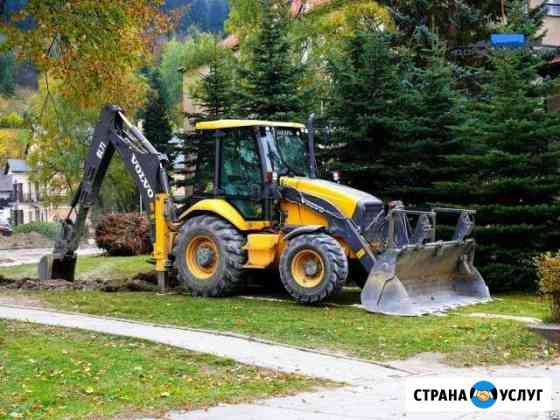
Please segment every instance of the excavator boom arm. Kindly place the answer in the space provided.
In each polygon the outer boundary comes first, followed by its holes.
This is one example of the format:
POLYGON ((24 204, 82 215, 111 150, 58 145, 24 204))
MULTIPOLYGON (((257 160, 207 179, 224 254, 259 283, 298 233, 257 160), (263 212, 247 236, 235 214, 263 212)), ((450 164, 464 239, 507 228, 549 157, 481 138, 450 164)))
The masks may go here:
MULTIPOLYGON (((68 216, 63 222, 63 231, 61 237, 56 241, 53 254, 43 257, 39 265, 39 279, 61 278, 72 282, 74 278, 76 254, 89 212, 97 200, 100 189, 115 151, 121 156, 125 165, 135 180, 144 202, 149 210, 149 214, 153 229, 165 229, 161 222, 156 223, 156 218, 164 216, 155 212, 156 208, 161 209, 161 200, 166 201, 169 193, 169 185, 165 165, 167 158, 158 152, 139 130, 128 121, 119 107, 108 104, 103 110, 93 135, 93 140, 88 151, 84 167, 84 176, 73 198, 68 216)), ((154 238, 167 236, 155 232, 154 238)), ((173 215, 168 215, 167 219, 172 219, 173 215)), ((168 257, 162 254, 161 258, 168 257)), ((163 264, 159 263, 160 270, 163 264)))

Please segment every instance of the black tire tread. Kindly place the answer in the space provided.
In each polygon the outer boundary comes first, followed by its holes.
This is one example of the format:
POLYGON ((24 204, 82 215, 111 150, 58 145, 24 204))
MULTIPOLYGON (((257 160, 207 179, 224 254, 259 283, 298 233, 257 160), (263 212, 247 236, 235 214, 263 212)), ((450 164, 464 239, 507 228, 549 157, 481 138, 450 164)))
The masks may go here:
POLYGON ((177 238, 174 250, 175 256, 175 267, 177 271, 179 281, 183 287, 190 290, 193 296, 212 297, 228 296, 236 292, 244 281, 245 270, 243 268, 246 258, 246 254, 242 247, 246 241, 242 234, 232 225, 226 221, 218 217, 209 215, 204 215, 191 218, 182 226, 177 238), (187 243, 186 242, 189 233, 195 229, 199 229, 206 230, 222 242, 222 246, 225 251, 221 257, 225 260, 224 268, 220 276, 211 288, 198 288, 194 280, 191 279, 184 263, 184 255, 187 243))
POLYGON ((291 240, 280 258, 279 270, 282 282, 289 294, 297 301, 301 303, 312 304, 320 302, 332 295, 340 292, 344 286, 348 275, 348 260, 341 245, 332 237, 326 234, 311 234, 299 236, 291 240), (289 272, 292 253, 296 250, 303 247, 307 247, 322 250, 327 256, 328 262, 332 263, 332 269, 323 287, 314 294, 303 293, 294 286, 292 278, 289 272))

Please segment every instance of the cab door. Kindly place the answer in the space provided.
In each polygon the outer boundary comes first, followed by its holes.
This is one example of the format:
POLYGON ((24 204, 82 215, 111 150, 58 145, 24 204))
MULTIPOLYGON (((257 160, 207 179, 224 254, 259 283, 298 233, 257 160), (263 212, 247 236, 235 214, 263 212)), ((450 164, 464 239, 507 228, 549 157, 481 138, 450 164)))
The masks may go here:
POLYGON ((264 213, 263 187, 264 183, 262 166, 254 128, 242 128, 225 130, 219 138, 220 146, 220 158, 219 191, 241 214, 246 220, 263 220, 264 213))

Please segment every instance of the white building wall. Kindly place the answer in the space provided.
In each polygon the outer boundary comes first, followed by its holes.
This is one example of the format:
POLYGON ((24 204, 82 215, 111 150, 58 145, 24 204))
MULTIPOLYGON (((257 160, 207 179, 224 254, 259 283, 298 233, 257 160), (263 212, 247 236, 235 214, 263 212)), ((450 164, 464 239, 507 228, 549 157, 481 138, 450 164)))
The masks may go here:
POLYGON ((533 8, 541 4, 545 1, 550 5, 549 11, 547 15, 544 20, 543 28, 543 32, 546 32, 542 42, 545 45, 556 46, 560 46, 560 0, 529 0, 529 7, 533 8))

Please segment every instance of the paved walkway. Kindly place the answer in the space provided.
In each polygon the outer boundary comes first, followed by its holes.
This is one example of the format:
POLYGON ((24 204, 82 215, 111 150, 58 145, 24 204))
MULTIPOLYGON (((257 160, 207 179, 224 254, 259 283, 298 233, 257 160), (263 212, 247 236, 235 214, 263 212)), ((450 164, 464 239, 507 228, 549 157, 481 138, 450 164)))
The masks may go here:
MULTIPOLYGON (((167 418, 178 420, 213 419, 217 420, 278 419, 332 420, 337 419, 388 419, 397 418, 418 419, 469 419, 498 418, 495 413, 469 413, 416 415, 405 412, 403 391, 406 377, 413 375, 461 375, 490 380, 494 376, 516 376, 549 377, 553 380, 554 410, 560 410, 560 365, 515 367, 459 369, 450 368, 434 363, 410 362, 397 362, 386 365, 371 363, 262 342, 236 336, 115 319, 26 308, 18 306, 0 305, 0 318, 32 322, 56 326, 84 329, 104 333, 145 339, 199 352, 209 353, 252 365, 342 382, 348 384, 341 388, 315 391, 288 397, 268 399, 249 404, 233 405, 223 405, 205 410, 168 413, 167 418)), ((556 419, 548 414, 517 414, 499 413, 499 419, 556 419)))
MULTIPOLYGON (((43 255, 52 253, 53 249, 51 248, 21 248, 23 249, 4 250, 0 250, 0 267, 7 266, 12 266, 22 264, 38 263, 43 255)), ((77 250, 78 255, 97 255, 103 253, 103 250, 93 246, 84 246, 77 250)))

